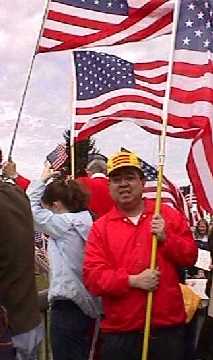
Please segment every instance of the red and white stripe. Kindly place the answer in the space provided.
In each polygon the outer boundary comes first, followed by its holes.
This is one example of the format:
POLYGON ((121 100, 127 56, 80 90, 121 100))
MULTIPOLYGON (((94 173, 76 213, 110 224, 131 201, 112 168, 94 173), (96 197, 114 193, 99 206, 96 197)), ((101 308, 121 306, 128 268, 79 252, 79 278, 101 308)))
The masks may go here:
MULTIPOLYGON (((175 208, 184 214, 189 221, 190 218, 189 211, 186 200, 185 199, 181 192, 174 184, 169 181, 164 177, 161 195, 161 199, 162 203, 164 203, 170 206, 175 208)), ((148 181, 145 183, 143 197, 145 198, 152 199, 156 199, 157 187, 157 181, 148 181)))
POLYGON ((38 268, 41 273, 48 274, 49 272, 49 264, 47 251, 43 248, 38 248, 40 247, 35 246, 35 264, 36 264, 38 268))
POLYGON ((164 34, 170 33, 173 14, 174 0, 146 0, 142 1, 134 0, 129 0, 129 16, 118 15, 103 13, 97 11, 84 9, 84 8, 67 5, 54 1, 50 1, 49 9, 42 36, 40 40, 39 52, 57 51, 85 47, 116 45, 129 42, 133 42, 155 37, 164 34))
POLYGON ((68 157, 66 150, 66 148, 65 144, 58 144, 56 148, 52 153, 54 153, 54 159, 51 163, 52 168, 56 170, 60 169, 60 167, 64 164, 68 157))

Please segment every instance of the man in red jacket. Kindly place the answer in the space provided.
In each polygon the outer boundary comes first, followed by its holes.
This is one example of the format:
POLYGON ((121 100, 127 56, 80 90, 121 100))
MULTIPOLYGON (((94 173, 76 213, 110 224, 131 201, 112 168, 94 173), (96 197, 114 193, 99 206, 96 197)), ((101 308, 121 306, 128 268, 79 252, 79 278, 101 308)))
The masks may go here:
POLYGON ((78 178, 78 181, 85 186, 90 195, 89 200, 88 207, 94 214, 98 218, 100 217, 110 210, 114 204, 109 192, 109 181, 106 175, 107 170, 106 169, 106 162, 101 159, 94 159, 88 163, 86 170, 88 177, 82 177, 78 178))
POLYGON ((154 201, 142 199, 144 180, 140 162, 134 153, 120 152, 111 157, 108 161, 108 171, 111 194, 116 204, 112 210, 93 224, 86 247, 84 266, 84 278, 87 288, 94 294, 102 297, 104 314, 101 324, 103 343, 101 360, 141 360, 141 354, 147 295, 148 291, 154 291, 149 360, 183 360, 184 340, 184 326, 186 317, 182 295, 179 285, 178 267, 192 266, 195 262, 197 257, 197 248, 185 218, 176 210, 165 205, 161 205, 161 215, 154 215, 154 201), (150 269, 150 261, 152 238, 153 233, 158 237, 157 267, 155 271, 150 269))

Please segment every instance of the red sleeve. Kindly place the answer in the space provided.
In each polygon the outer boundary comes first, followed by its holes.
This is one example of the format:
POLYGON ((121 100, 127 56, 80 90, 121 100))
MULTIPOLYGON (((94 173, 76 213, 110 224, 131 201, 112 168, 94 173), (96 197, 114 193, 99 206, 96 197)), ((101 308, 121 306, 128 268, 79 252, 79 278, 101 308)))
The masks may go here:
POLYGON ((104 251, 103 240, 100 233, 95 224, 94 224, 89 236, 86 246, 85 253, 84 263, 83 267, 84 281, 85 285, 91 293, 98 296, 102 296, 107 294, 113 296, 121 296, 129 291, 128 275, 125 269, 121 268, 113 269, 110 263, 110 259, 107 258, 107 253, 104 251))
POLYGON ((197 259, 198 254, 198 250, 197 246, 187 222, 186 218, 182 214, 177 211, 169 217, 169 213, 163 215, 166 220, 166 240, 162 244, 163 249, 166 256, 172 260, 176 265, 183 267, 193 266, 197 259))
POLYGON ((21 188, 26 191, 26 190, 30 183, 30 180, 27 179, 20 175, 19 175, 15 178, 15 182, 17 186, 18 185, 21 188))

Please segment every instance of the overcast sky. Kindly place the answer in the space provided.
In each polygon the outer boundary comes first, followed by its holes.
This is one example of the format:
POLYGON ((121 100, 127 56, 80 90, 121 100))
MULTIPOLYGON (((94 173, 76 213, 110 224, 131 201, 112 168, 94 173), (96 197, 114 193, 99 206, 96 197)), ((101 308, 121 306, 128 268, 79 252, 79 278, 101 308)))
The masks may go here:
MULTIPOLYGON (((71 86, 71 58, 70 51, 37 55, 22 115, 13 153, 13 159, 17 162, 18 171, 31 179, 37 177, 41 170, 43 162, 46 156, 56 145, 62 141, 62 133, 69 125, 71 106, 70 100, 71 86)), ((1 57, 0 78, 0 119, 1 123, 0 146, 3 150, 5 158, 7 157, 24 87, 26 82, 27 74, 37 39, 44 7, 46 0, 16 0, 10 1, 0 0, 0 53, 1 57)), ((158 137, 145 132, 134 125, 125 123, 114 126, 100 133, 95 137, 97 147, 106 155, 118 150, 120 146, 124 146, 139 153, 143 159, 155 165, 158 161, 158 137)), ((167 144, 165 174, 178 185, 187 184, 188 180, 185 165, 190 143, 189 141, 168 139, 167 144)), ((131 51, 127 46, 127 53, 131 51)))

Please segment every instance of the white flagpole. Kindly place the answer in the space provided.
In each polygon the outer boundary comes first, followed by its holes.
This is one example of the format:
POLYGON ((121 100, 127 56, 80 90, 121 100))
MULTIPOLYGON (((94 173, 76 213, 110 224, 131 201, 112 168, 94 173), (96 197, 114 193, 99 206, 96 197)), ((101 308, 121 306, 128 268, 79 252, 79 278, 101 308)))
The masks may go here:
POLYGON ((74 51, 72 51, 71 54, 71 102, 71 115, 70 134, 70 151, 71 171, 71 176, 73 180, 75 177, 75 148, 74 144, 75 136, 75 129, 76 111, 76 107, 77 91, 76 80, 76 76, 75 71, 76 73, 74 58, 74 51))
MULTIPOLYGON (((156 201, 155 206, 155 214, 160 214, 161 196, 162 186, 164 165, 165 157, 165 152, 166 136, 168 117, 168 110, 172 78, 172 74, 174 59, 174 55, 176 39, 177 27, 179 16, 180 4, 180 0, 175 0, 173 23, 170 52, 169 56, 168 71, 166 88, 162 112, 162 128, 160 140, 158 172, 157 191, 156 201)), ((147 360, 148 356, 149 344, 151 321, 152 308, 153 298, 153 293, 149 291, 147 299, 146 315, 144 331, 144 337, 142 355, 142 360, 147 360)), ((153 234, 152 243, 152 247, 151 256, 150 267, 153 271, 156 267, 157 249, 157 237, 153 234)))
POLYGON ((162 119, 163 121, 162 126, 162 130, 160 140, 160 148, 159 165, 162 164, 164 165, 165 153, 166 133, 167 129, 168 115, 168 111, 170 95, 172 79, 173 66, 174 62, 174 56, 176 39, 177 27, 178 23, 180 6, 180 1, 182 0, 175 0, 174 16, 173 21, 173 25, 170 52, 168 66, 168 71, 166 87, 164 101, 163 100, 162 119))
POLYGON ((39 45, 40 39, 42 35, 44 25, 48 12, 49 4, 51 0, 47 0, 45 7, 44 13, 43 15, 39 33, 34 51, 30 65, 24 89, 22 96, 19 110, 14 130, 12 138, 8 156, 8 160, 12 160, 12 154, 15 141, 17 133, 21 118, 22 111, 23 109, 26 96, 33 68, 37 52, 39 45))

